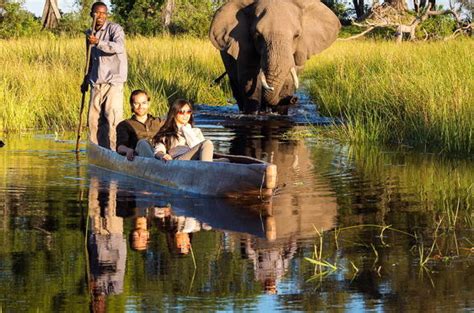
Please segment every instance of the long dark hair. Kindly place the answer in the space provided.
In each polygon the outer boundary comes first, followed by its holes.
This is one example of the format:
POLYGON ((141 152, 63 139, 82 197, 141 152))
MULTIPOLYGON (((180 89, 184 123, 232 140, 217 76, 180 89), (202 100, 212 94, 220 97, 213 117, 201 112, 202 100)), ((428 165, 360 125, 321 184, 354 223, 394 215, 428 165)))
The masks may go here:
MULTIPOLYGON (((168 151, 170 149, 171 143, 172 138, 178 139, 178 128, 176 123, 175 118, 184 106, 188 105, 192 111, 193 109, 192 104, 187 100, 182 99, 178 99, 173 102, 168 112, 167 117, 163 125, 157 134, 153 138, 153 142, 155 145, 159 143, 163 143, 168 151)), ((189 120, 189 124, 194 127, 194 118, 192 112, 189 120)))

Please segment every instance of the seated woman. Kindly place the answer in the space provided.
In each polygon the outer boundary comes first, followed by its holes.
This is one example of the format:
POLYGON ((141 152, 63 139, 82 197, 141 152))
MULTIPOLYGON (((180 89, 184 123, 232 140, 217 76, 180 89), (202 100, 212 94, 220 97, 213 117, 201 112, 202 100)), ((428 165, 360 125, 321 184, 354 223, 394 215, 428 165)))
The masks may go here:
POLYGON ((166 161, 175 159, 180 160, 197 160, 213 162, 213 145, 211 141, 205 139, 200 129, 195 127, 194 128, 192 106, 190 102, 182 99, 177 99, 172 105, 169 110, 166 120, 160 130, 155 136, 153 140, 155 149, 155 157, 166 161))

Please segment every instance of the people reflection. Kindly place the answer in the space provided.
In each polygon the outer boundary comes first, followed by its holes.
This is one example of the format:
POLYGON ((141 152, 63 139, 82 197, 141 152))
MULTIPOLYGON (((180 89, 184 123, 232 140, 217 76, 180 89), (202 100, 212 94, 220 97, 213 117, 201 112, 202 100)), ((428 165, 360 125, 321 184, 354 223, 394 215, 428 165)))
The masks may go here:
POLYGON ((134 225, 130 235, 130 245, 133 250, 139 251, 143 251, 147 249, 150 236, 150 233, 147 226, 148 224, 146 214, 146 210, 143 210, 136 208, 137 214, 132 221, 134 225))
POLYGON ((208 225, 200 222, 194 218, 182 216, 173 215, 171 207, 167 206, 161 208, 155 207, 155 217, 157 217, 157 221, 158 229, 166 234, 168 248, 170 252, 176 255, 187 255, 191 252, 192 246, 192 239, 193 233, 198 232, 201 230, 209 230, 212 228, 208 225))
MULTIPOLYGON (((287 238, 283 240, 275 241, 273 231, 269 231, 270 238, 266 240, 245 236, 241 242, 241 249, 243 257, 249 259, 253 264, 255 276, 256 280, 262 283, 266 294, 277 294, 277 285, 288 270, 291 261, 294 256, 297 249, 296 241, 293 237, 287 238)), ((272 223, 270 220, 270 226, 272 223)))
POLYGON ((105 305, 105 298, 109 295, 119 294, 123 292, 125 268, 127 252, 126 245, 126 241, 123 234, 123 218, 117 215, 117 182, 112 180, 101 186, 97 178, 92 177, 90 183, 89 196, 88 200, 89 208, 90 232, 88 239, 88 248, 90 268, 90 287, 92 295, 92 310, 95 312, 104 312, 106 308, 105 305))

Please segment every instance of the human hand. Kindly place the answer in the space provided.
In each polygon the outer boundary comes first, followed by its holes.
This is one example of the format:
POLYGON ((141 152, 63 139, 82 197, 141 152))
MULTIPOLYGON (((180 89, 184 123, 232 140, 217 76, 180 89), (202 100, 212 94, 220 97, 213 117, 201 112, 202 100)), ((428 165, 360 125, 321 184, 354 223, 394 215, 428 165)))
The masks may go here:
POLYGON ((127 160, 132 161, 134 160, 135 152, 133 149, 129 149, 126 153, 127 160))
POLYGON ((87 37, 87 41, 88 39, 89 44, 93 45, 97 45, 99 42, 99 38, 98 38, 95 36, 91 34, 92 35, 88 35, 87 37))
POLYGON ((165 154, 162 158, 163 160, 168 161, 173 160, 173 159, 169 154, 165 154))

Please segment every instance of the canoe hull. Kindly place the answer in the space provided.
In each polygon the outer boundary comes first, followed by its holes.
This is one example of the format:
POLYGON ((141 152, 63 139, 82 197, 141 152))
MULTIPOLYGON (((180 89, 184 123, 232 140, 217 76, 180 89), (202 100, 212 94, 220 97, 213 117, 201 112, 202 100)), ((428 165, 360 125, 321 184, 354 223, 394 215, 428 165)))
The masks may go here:
POLYGON ((246 157, 239 157, 248 164, 220 162, 187 161, 175 160, 167 162, 153 158, 136 157, 133 161, 129 161, 123 156, 115 152, 93 144, 89 143, 87 151, 90 164, 116 172, 146 180, 171 189, 188 193, 211 196, 226 197, 255 196, 267 197, 271 195, 276 184, 276 166, 262 161, 246 157), (253 159, 257 163, 250 163, 253 159))

